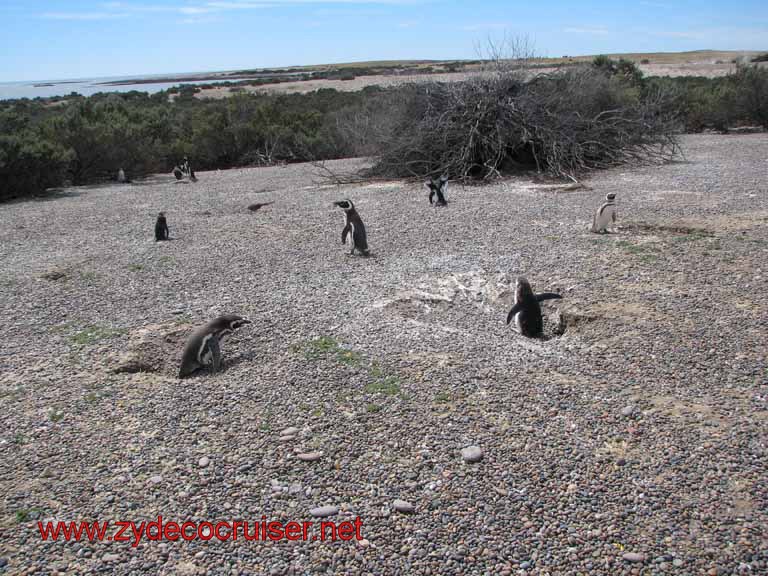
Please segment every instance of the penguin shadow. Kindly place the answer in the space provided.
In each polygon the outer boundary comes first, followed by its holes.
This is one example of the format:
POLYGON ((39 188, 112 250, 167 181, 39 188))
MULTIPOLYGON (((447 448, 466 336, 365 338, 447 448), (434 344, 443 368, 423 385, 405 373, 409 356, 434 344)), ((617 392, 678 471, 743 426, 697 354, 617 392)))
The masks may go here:
MULTIPOLYGON (((75 198, 80 196, 84 193, 78 189, 68 188, 54 188, 32 196, 31 200, 35 202, 44 202, 56 200, 64 198, 75 198)), ((7 204, 26 202, 29 198, 17 198, 8 201, 7 204)), ((80 188, 87 189, 87 187, 77 187, 80 188)))
MULTIPOLYGON (((241 364, 255 360, 256 356, 256 351, 249 351, 231 356, 224 356, 220 370, 216 372, 209 366, 205 366, 200 368, 191 374, 180 380, 192 380, 197 378, 210 377, 214 377, 226 373, 231 369, 241 364)), ((175 376, 179 379, 176 371, 175 376)))
POLYGON ((640 221, 636 222, 627 222, 615 227, 618 233, 624 233, 642 236, 652 235, 655 236, 686 236, 690 235, 709 236, 715 236, 714 232, 705 228, 685 226, 683 225, 673 225, 655 224, 640 221))

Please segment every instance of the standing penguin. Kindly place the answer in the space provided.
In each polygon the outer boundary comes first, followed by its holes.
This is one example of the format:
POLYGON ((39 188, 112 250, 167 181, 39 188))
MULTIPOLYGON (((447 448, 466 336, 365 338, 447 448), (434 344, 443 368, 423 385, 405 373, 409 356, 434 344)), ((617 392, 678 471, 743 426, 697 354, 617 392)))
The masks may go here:
POLYGON ((507 317, 507 325, 514 319, 518 331, 523 335, 530 338, 541 336, 543 329, 543 323, 541 310, 539 302, 549 299, 562 299, 561 295, 554 293, 548 293, 534 294, 530 284, 525 277, 521 276, 517 278, 515 294, 515 302, 507 317))
POLYGON ((227 314, 216 318, 194 331, 187 340, 183 353, 178 377, 183 378, 204 367, 210 366, 213 372, 217 372, 221 370, 223 364, 221 356, 220 346, 226 336, 246 324, 250 325, 251 321, 237 315, 227 314))
POLYGON ((353 246, 351 253, 353 256, 356 249, 360 254, 366 257, 370 255, 367 243, 367 239, 365 227, 351 200, 348 199, 340 201, 334 202, 335 205, 343 209, 346 215, 345 225, 342 231, 342 244, 346 244, 346 238, 348 233, 352 232, 353 246))
POLYGON ((169 231, 166 218, 163 212, 159 212, 155 225, 155 237, 156 241, 163 241, 169 239, 169 231))
POLYGON ((427 182, 425 184, 430 191, 429 196, 429 200, 430 204, 433 204, 433 196, 437 196, 436 206, 447 206, 447 201, 445 197, 445 193, 448 180, 447 176, 444 175, 437 179, 432 178, 427 182))
POLYGON ((617 218, 617 212, 615 200, 616 193, 610 193, 605 196, 606 201, 597 211, 594 216, 591 231, 595 233, 606 233, 609 225, 616 222, 617 218))
POLYGON ((181 181, 183 177, 183 173, 180 167, 177 165, 178 166, 174 166, 173 173, 177 181, 181 181))

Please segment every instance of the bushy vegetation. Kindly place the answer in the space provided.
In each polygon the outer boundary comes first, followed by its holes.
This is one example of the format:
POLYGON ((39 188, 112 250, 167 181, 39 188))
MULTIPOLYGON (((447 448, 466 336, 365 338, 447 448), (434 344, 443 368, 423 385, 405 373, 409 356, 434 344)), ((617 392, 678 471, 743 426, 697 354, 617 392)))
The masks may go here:
MULTIPOLYGON (((744 65, 725 78, 645 78, 632 62, 599 57, 589 66, 569 66, 534 79, 503 68, 465 82, 416 84, 386 89, 371 86, 358 92, 342 92, 326 89, 307 94, 274 95, 239 92, 221 100, 197 99, 198 86, 187 85, 151 95, 142 92, 102 93, 86 98, 77 95, 48 99, 0 101, 0 200, 36 194, 68 182, 76 185, 114 179, 120 167, 132 178, 169 170, 187 154, 197 170, 362 156, 377 157, 376 173, 401 176, 422 175, 446 171, 454 177, 488 177, 527 166, 559 176, 575 176, 589 170, 619 164, 667 157, 674 148, 675 131, 721 130, 750 124, 768 127, 768 69, 744 65)), ((369 72, 360 67, 319 73, 346 77, 369 72)))
POLYGON ((373 173, 391 176, 424 176, 430 174, 447 174, 455 178, 488 178, 519 168, 533 168, 557 177, 576 177, 590 170, 636 161, 669 158, 675 151, 676 116, 664 109, 664 99, 655 93, 642 97, 640 72, 630 63, 614 63, 607 59, 598 59, 592 67, 572 67, 527 79, 524 74, 501 70, 479 76, 465 82, 448 84, 428 83, 411 86, 391 131, 382 138, 385 144, 373 173))
POLYGON ((142 92, 99 94, 86 98, 77 96, 56 102, 23 100, 0 102, 0 200, 39 193, 50 187, 68 182, 77 185, 114 179, 121 167, 130 178, 156 172, 167 172, 187 154, 197 170, 343 157, 353 151, 345 144, 336 126, 336 113, 362 101, 370 93, 339 92, 324 89, 307 95, 267 95, 237 94, 222 100, 201 100, 194 97, 197 87, 184 86, 174 91, 173 102, 166 92, 150 96, 142 92))
POLYGON ((530 78, 530 66, 518 73, 504 69, 456 84, 425 83, 401 89, 393 105, 374 108, 374 116, 357 118, 358 138, 367 125, 373 131, 364 140, 376 143, 378 161, 371 173, 390 176, 421 176, 447 173, 453 177, 490 177, 519 168, 533 168, 557 177, 575 178, 591 170, 618 165, 670 159, 677 149, 676 134, 713 129, 724 131, 740 126, 757 125, 768 128, 768 69, 743 65, 724 78, 646 78, 634 62, 598 56, 589 66, 566 67, 530 78), (386 122, 376 118, 376 114, 387 118, 386 122))

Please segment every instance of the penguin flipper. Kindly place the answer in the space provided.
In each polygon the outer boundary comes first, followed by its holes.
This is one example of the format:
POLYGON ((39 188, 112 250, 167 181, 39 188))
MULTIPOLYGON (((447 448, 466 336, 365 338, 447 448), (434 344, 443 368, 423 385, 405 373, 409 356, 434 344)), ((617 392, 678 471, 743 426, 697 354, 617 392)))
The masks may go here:
POLYGON ((342 244, 346 244, 346 238, 348 234, 351 230, 351 224, 347 223, 342 232, 342 244))
POLYGON ((214 336, 210 339, 208 344, 212 355, 212 361, 211 368, 213 372, 219 372, 222 367, 222 360, 219 342, 218 338, 214 336))
POLYGON ((523 307, 521 303, 516 303, 509 312, 507 318, 506 323, 509 324, 517 313, 521 311, 523 307))
POLYGON ((562 299, 562 295, 555 293, 541 293, 535 295, 536 300, 539 302, 550 299, 562 299))

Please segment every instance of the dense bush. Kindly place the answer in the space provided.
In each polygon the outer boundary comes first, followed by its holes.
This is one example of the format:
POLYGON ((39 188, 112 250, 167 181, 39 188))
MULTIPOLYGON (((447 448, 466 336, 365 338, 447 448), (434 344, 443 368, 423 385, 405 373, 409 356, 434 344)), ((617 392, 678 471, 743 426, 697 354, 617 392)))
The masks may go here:
POLYGON ((434 83, 413 85, 408 88, 409 96, 392 123, 394 129, 383 138, 383 149, 372 173, 392 176, 421 176, 446 173, 455 178, 489 178, 519 167, 528 167, 560 177, 575 177, 589 170, 630 162, 669 158, 676 148, 674 115, 665 112, 662 97, 642 99, 633 74, 596 65, 592 67, 569 68, 526 81, 516 73, 503 71, 476 77, 466 82, 446 84, 434 83))

